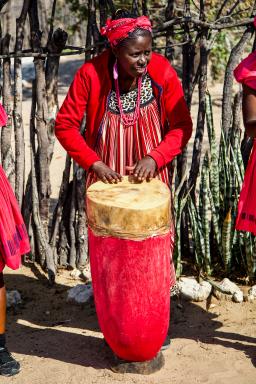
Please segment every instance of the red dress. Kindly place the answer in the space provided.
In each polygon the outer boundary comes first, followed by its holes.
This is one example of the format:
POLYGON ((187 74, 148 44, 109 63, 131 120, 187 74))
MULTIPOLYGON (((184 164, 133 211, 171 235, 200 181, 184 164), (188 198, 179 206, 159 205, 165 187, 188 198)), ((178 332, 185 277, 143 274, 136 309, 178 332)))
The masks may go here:
MULTIPOLYGON (((256 192, 256 140, 254 140, 253 148, 246 171, 242 188, 240 195, 238 206, 238 211, 236 223, 236 229, 239 230, 252 232, 256 236, 256 201, 254 197, 256 192)), ((238 65, 234 72, 235 77, 237 81, 255 90, 256 90, 256 52, 253 52, 238 65)))
MULTIPOLYGON (((123 359, 130 361, 140 361, 151 360, 159 350, 166 336, 169 324, 170 312, 170 289, 175 283, 175 273, 172 257, 174 234, 174 227, 166 235, 149 236, 144 239, 119 238, 118 236, 98 236, 89 228, 88 235, 90 259, 95 303, 99 324, 107 342, 116 355, 123 359)), ((128 175, 126 167, 134 166, 137 162, 159 145, 163 139, 160 115, 158 105, 153 93, 150 75, 146 74, 142 80, 140 107, 138 120, 130 125, 124 125, 121 118, 115 90, 110 91, 106 111, 99 129, 95 149, 96 154, 111 168, 122 175, 128 175)), ((137 103, 137 89, 121 95, 121 101, 123 112, 130 117, 129 121, 133 121, 132 117, 137 103)), ((157 177, 169 186, 168 167, 164 166, 160 170, 157 177)), ((90 172, 87 181, 87 185, 97 181, 96 175, 90 172)))
MULTIPOLYGON (((73 159, 84 169, 88 170, 94 162, 101 160, 95 151, 95 145, 101 124, 106 111, 110 92, 112 87, 112 75, 115 59, 110 50, 106 50, 101 54, 86 63, 77 71, 76 75, 63 104, 58 113, 56 119, 55 130, 56 136, 62 145, 73 159), (80 125, 86 111, 86 125, 85 138, 80 134, 80 125)), ((151 79, 153 91, 160 112, 161 126, 163 129, 163 139, 159 145, 151 150, 148 154, 155 160, 159 169, 172 161, 174 157, 181 153, 183 147, 187 144, 192 132, 192 121, 185 101, 181 84, 174 69, 171 66, 167 59, 160 55, 153 52, 152 57, 147 67, 148 73, 151 79)))
MULTIPOLYGON (((148 74, 143 77, 141 95, 139 119, 133 125, 129 126, 124 126, 121 120, 115 91, 111 90, 108 100, 106 111, 99 129, 95 149, 96 153, 106 165, 123 176, 129 174, 125 167, 135 165, 137 161, 147 155, 150 151, 161 143, 163 134, 162 132, 160 115, 156 99, 153 94, 152 86, 150 77, 148 74)), ((137 99, 137 89, 121 95, 121 102, 124 113, 131 114, 134 112, 137 99)), ((175 283, 176 279, 172 256, 174 240, 174 226, 171 231, 171 263, 170 284, 171 288, 175 283)), ((170 187, 169 175, 167 166, 163 166, 156 176, 170 187)), ((98 180, 94 172, 89 172, 87 180, 87 187, 98 180)))
MULTIPOLYGON (((129 171, 125 170, 127 166, 132 167, 141 159, 159 145, 162 140, 162 133, 160 117, 157 101, 154 96, 149 75, 145 75, 142 81, 142 86, 139 119, 132 125, 128 126, 124 126, 121 120, 116 96, 116 92, 112 90, 109 96, 107 109, 100 126, 95 147, 95 152, 103 162, 113 170, 123 175, 129 175, 129 171)), ((124 114, 131 114, 134 112, 137 99, 137 89, 121 95, 121 101, 123 108, 124 114)), ((167 166, 161 168, 157 177, 169 185, 168 171, 167 166)), ((97 181, 96 177, 91 174, 88 176, 87 187, 93 182, 97 181)))
MULTIPOLYGON (((6 265, 12 269, 16 269, 20 267, 21 261, 21 255, 28 253, 30 250, 30 245, 25 225, 16 199, 8 180, 1 166, 0 167, 0 271, 1 273, 6 265)), ((7 117, 3 108, 0 103, 0 122, 1 126, 5 125, 7 117)))

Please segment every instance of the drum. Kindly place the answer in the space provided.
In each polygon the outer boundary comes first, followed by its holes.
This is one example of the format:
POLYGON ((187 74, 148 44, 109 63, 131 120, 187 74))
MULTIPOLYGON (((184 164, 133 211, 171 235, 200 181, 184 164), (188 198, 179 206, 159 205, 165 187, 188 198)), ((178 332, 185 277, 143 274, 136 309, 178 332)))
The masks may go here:
POLYGON ((106 184, 98 181, 87 189, 87 205, 89 250, 94 298, 99 324, 106 341, 117 356, 128 361, 145 361, 153 359, 161 348, 167 334, 169 322, 170 308, 170 241, 171 237, 170 228, 171 221, 170 192, 167 186, 156 178, 149 182, 135 183, 129 177, 124 177, 122 182, 117 184, 106 184))

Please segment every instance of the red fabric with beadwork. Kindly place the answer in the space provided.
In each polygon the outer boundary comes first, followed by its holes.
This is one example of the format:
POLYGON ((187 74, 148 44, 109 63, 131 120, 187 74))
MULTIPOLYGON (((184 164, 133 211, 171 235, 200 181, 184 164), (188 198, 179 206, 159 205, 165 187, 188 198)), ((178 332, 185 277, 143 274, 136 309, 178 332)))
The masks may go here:
MULTIPOLYGON (((108 49, 100 55, 85 63, 77 73, 64 102, 56 118, 55 132, 58 139, 68 153, 79 165, 88 170, 94 162, 101 160, 94 150, 97 139, 98 132, 104 116, 109 95, 112 88, 112 74, 114 63, 114 57, 108 49), (86 128, 85 137, 82 136, 79 129, 85 112, 86 112, 86 128)), ((161 125, 163 129, 163 139, 159 145, 152 150, 149 154, 156 162, 159 169, 172 161, 174 157, 181 153, 182 148, 187 144, 192 132, 192 123, 190 115, 184 99, 182 88, 176 73, 166 58, 156 53, 152 53, 152 58, 147 68, 149 76, 152 80, 152 88, 158 104, 161 120, 161 125)))
MULTIPOLYGON (((123 124, 118 105, 115 90, 110 93, 108 105, 97 135, 98 138, 95 147, 95 152, 103 162, 113 170, 121 174, 122 176, 130 174, 126 167, 130 168, 160 144, 163 138, 162 133, 159 109, 156 100, 153 95, 151 81, 148 75, 143 77, 142 86, 142 93, 138 119, 134 122, 127 126, 123 124)), ((124 111, 126 116, 133 115, 137 97, 137 91, 131 91, 121 97, 122 102, 127 110, 124 111)), ((166 165, 159 170, 157 177, 170 187, 168 169, 166 165)), ((98 179, 90 170, 87 181, 87 187, 98 179)))

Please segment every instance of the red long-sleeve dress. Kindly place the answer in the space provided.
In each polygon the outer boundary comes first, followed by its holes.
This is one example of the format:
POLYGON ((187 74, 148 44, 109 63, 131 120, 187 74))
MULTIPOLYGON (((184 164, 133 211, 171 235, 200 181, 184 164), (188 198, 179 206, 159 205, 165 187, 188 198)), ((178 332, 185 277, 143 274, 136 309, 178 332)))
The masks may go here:
MULTIPOLYGON (((112 77, 114 61, 112 52, 108 50, 85 64, 78 70, 64 102, 57 116, 55 128, 56 135, 60 142, 70 155, 79 165, 88 170, 95 161, 102 160, 102 156, 98 151, 97 146, 102 135, 113 87, 113 81, 112 77), (86 112, 86 129, 85 136, 81 136, 79 128, 85 112, 86 112)), ((166 58, 153 52, 152 58, 147 68, 148 76, 157 111, 158 115, 157 119, 161 135, 160 139, 152 140, 152 145, 146 147, 141 155, 149 155, 156 161, 159 172, 171 162, 182 150, 190 138, 192 131, 192 121, 184 99, 182 88, 176 73, 166 58)), ((142 135, 138 139, 137 144, 141 145, 142 135)))

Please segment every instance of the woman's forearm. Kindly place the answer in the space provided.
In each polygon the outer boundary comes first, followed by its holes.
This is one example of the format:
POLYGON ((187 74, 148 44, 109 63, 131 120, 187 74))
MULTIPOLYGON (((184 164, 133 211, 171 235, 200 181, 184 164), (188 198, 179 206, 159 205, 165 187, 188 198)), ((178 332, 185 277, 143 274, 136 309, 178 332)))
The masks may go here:
POLYGON ((243 119, 246 132, 247 135, 251 137, 256 137, 256 91, 244 85, 243 88, 243 103, 242 107, 243 113, 243 119))
POLYGON ((256 118, 255 120, 249 121, 244 121, 245 130, 247 135, 251 137, 256 137, 256 118))

